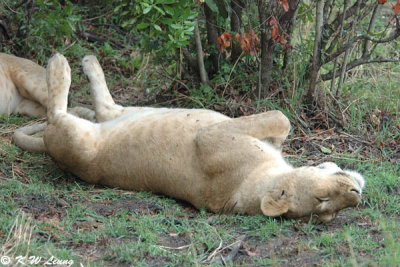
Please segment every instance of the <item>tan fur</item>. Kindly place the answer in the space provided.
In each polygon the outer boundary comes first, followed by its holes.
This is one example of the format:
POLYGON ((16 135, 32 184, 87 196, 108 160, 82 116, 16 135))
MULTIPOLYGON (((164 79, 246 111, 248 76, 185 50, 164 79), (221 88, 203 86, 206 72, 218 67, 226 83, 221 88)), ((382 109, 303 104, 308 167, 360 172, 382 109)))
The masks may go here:
POLYGON ((29 60, 6 54, 0 52, 0 114, 7 114, 7 115, 20 113, 24 115, 35 117, 43 117, 45 114, 45 109, 47 105, 48 95, 47 97, 46 72, 44 68, 29 60))
POLYGON ((50 155, 63 167, 74 173, 86 182, 127 189, 152 191, 188 201, 198 208, 206 208, 211 211, 256 214, 260 213, 269 216, 285 216, 291 218, 300 218, 314 214, 322 221, 328 221, 334 218, 341 209, 356 206, 360 201, 364 180, 358 173, 343 171, 333 163, 325 163, 319 166, 294 168, 285 161, 276 146, 280 146, 289 133, 290 127, 289 120, 279 111, 271 111, 255 115, 232 119, 214 111, 193 109, 124 108, 114 104, 106 86, 103 73, 96 59, 92 56, 85 57, 83 61, 84 70, 90 79, 97 117, 107 121, 96 124, 66 113, 67 97, 70 81, 70 71, 67 60, 57 53, 49 62, 47 73, 49 96, 48 125, 44 135, 44 141, 50 155), (272 140, 266 142, 260 140, 272 140))
MULTIPOLYGON (((48 98, 48 92, 46 78, 46 70, 37 64, 29 60, 11 55, 0 53, 0 115, 20 114, 32 117, 44 117, 46 113, 48 98)), ((13 139, 18 146, 26 150, 33 152, 45 152, 45 147, 41 138, 32 137, 31 135, 45 128, 45 123, 38 126, 34 125, 23 127, 17 130, 13 139)), ((90 120, 94 120, 94 112, 88 109, 81 107, 77 107, 69 110, 69 112, 76 115, 90 120)))

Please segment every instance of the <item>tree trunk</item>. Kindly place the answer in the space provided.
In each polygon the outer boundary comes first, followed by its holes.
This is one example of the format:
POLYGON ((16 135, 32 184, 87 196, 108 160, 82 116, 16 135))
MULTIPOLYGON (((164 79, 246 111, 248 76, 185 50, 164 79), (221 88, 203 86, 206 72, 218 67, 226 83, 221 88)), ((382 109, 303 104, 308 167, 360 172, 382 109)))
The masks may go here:
POLYGON ((258 3, 258 8, 259 16, 261 27, 260 29, 261 33, 261 49, 260 76, 258 88, 258 95, 260 99, 265 97, 269 90, 271 79, 273 61, 274 49, 275 45, 270 35, 271 35, 269 29, 268 30, 269 24, 267 20, 265 1, 259 0, 258 3))
MULTIPOLYGON (((243 1, 239 0, 231 0, 231 7, 232 11, 231 18, 231 31, 233 35, 233 39, 236 33, 242 34, 241 33, 242 15, 242 11, 244 7, 244 5, 243 1)), ((236 44, 232 46, 231 60, 232 62, 236 62, 241 53, 241 49, 240 44, 236 44)))
POLYGON ((273 15, 279 25, 279 35, 287 34, 292 32, 292 25, 298 9, 299 0, 288 0, 289 8, 286 12, 280 2, 274 4, 268 1, 258 0, 258 6, 259 18, 261 26, 260 28, 261 32, 261 54, 259 87, 259 97, 263 98, 268 94, 270 86, 274 55, 274 51, 277 41, 272 39, 270 21, 271 16, 273 15), (269 3, 268 10, 265 2, 269 3))
POLYGON ((316 87, 318 82, 319 72, 321 65, 321 53, 322 31, 324 23, 323 19, 324 17, 324 10, 325 0, 318 0, 317 4, 316 13, 315 33, 314 42, 314 48, 312 61, 311 66, 311 71, 309 76, 309 88, 305 90, 305 100, 304 104, 313 105, 316 97, 316 87))
POLYGON ((202 85, 203 84, 208 84, 209 81, 207 73, 204 66, 203 55, 203 51, 202 47, 200 34, 197 20, 196 22, 195 27, 195 40, 196 44, 197 58, 199 73, 202 85))
POLYGON ((217 40, 219 35, 217 26, 217 22, 216 15, 207 5, 208 4, 204 4, 204 9, 206 21, 207 38, 208 44, 209 47, 213 47, 213 49, 209 49, 210 56, 209 56, 212 62, 213 68, 211 72, 214 73, 218 71, 219 70, 218 57, 217 40))

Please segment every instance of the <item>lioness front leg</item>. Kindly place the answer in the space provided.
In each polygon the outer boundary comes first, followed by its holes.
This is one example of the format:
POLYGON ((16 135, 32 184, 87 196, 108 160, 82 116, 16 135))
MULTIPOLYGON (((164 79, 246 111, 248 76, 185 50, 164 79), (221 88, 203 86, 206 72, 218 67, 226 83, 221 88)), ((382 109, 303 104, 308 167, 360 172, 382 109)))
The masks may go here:
POLYGON ((109 121, 117 118, 128 113, 144 111, 147 111, 153 108, 143 107, 124 107, 115 103, 108 89, 103 71, 96 57, 91 55, 84 56, 82 63, 83 69, 85 73, 88 77, 90 82, 91 93, 92 93, 93 104, 95 107, 96 117, 99 122, 109 121))
POLYGON ((97 120, 100 122, 111 120, 121 116, 124 112, 124 107, 116 104, 115 103, 108 89, 103 71, 96 57, 91 55, 86 55, 82 61, 82 65, 84 72, 89 78, 92 97, 92 102, 95 108, 96 116, 97 120))
MULTIPOLYGON (((101 140, 99 133, 99 129, 98 125, 88 121, 67 113, 67 105, 68 93, 71 81, 70 68, 66 59, 61 54, 56 54, 50 60, 47 69, 47 73, 48 93, 49 97, 47 114, 48 124, 45 131, 43 140, 49 153, 59 162, 73 170, 82 177, 91 177, 90 175, 84 175, 87 168, 96 156, 101 140)), ((86 181, 92 183, 96 182, 87 178, 86 181)))

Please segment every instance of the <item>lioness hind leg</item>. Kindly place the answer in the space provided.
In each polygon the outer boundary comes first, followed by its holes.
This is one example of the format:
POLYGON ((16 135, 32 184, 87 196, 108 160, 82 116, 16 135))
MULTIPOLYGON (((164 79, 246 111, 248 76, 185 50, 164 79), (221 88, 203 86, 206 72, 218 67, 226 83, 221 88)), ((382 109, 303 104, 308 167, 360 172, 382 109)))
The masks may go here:
POLYGON ((48 115, 48 123, 44 135, 44 142, 49 153, 59 162, 79 172, 87 167, 96 155, 100 139, 98 126, 88 120, 82 119, 67 113, 67 105, 68 93, 71 80, 70 68, 66 59, 61 54, 56 54, 50 60, 47 69, 47 76, 49 100, 47 115, 48 115))
MULTIPOLYGON (((233 165, 237 170, 242 166, 248 167, 257 162, 257 157, 264 158, 266 148, 260 148, 254 138, 262 140, 271 139, 275 140, 274 145, 280 145, 287 136, 290 130, 290 121, 279 111, 272 111, 264 113, 227 120, 201 129, 198 132, 195 141, 197 149, 197 153, 205 170, 212 173, 219 173, 232 168, 233 165)), ((270 151, 271 157, 276 156, 276 149, 270 151)))
POLYGON ((124 109, 122 106, 115 104, 114 100, 113 100, 106 83, 105 77, 102 69, 96 57, 91 55, 88 55, 83 58, 82 63, 83 68, 84 72, 89 78, 93 104, 95 107, 97 121, 101 122, 111 120, 116 118, 120 116, 124 113, 124 109))
POLYGON ((7 55, 8 60, 8 64, 12 66, 10 69, 11 75, 11 79, 18 89, 19 92, 24 98, 29 99, 41 104, 45 109, 47 106, 48 96, 46 80, 46 70, 42 67, 35 63, 31 61, 26 59, 13 56, 7 55))
POLYGON ((277 147, 281 146, 284 141, 287 137, 290 131, 290 122, 286 116, 282 112, 275 110, 249 116, 245 116, 226 121, 210 126, 208 130, 219 130, 231 133, 235 133, 239 134, 248 135, 256 138, 262 140, 267 140, 277 147))
POLYGON ((68 63, 66 59, 60 54, 55 54, 49 61, 47 68, 47 73, 46 73, 48 89, 48 93, 49 99, 48 98, 47 118, 49 123, 53 123, 55 120, 58 114, 67 114, 68 92, 70 87, 71 81, 71 71, 68 63))

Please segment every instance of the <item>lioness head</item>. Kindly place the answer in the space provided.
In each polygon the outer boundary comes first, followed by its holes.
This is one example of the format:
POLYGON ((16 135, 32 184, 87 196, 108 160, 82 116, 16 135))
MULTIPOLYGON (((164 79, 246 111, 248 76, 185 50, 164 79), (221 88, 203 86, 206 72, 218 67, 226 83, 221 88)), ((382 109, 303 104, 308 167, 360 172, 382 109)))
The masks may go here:
POLYGON ((328 162, 315 167, 307 167, 299 168, 296 174, 286 179, 271 192, 264 197, 261 202, 261 209, 264 214, 270 216, 284 216, 288 218, 304 218, 312 214, 317 215, 318 219, 323 222, 327 222, 335 218, 340 210, 349 207, 353 207, 359 204, 361 200, 362 189, 364 186, 364 180, 362 176, 356 172, 340 169, 336 164, 328 162))

